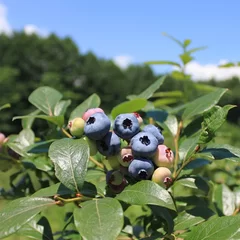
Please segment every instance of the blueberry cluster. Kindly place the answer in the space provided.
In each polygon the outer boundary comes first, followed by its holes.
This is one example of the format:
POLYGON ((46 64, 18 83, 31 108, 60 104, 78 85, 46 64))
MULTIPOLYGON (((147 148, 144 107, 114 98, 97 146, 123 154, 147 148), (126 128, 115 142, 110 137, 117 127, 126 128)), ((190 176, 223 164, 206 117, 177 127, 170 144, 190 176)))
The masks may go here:
POLYGON ((80 138, 84 133, 90 144, 91 155, 95 155, 96 153, 91 146, 96 146, 97 151, 106 157, 112 168, 107 174, 106 179, 108 186, 114 193, 118 193, 122 191, 128 183, 127 179, 133 179, 137 181, 142 180, 151 179, 155 182, 163 186, 169 184, 171 173, 172 172, 168 169, 172 167, 174 156, 170 148, 164 145, 164 136, 159 128, 152 124, 148 124, 141 128, 143 121, 140 115, 136 113, 127 113, 118 115, 115 119, 111 127, 111 121, 101 108, 93 108, 88 110, 83 114, 82 118, 77 118, 69 122, 69 128, 71 133, 80 138))

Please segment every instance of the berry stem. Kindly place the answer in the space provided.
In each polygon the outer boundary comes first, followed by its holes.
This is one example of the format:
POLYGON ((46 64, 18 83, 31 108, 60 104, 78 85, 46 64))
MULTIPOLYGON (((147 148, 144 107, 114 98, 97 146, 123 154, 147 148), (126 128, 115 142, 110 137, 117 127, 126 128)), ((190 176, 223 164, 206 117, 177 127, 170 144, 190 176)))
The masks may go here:
POLYGON ((90 162, 91 161, 96 165, 101 168, 104 169, 104 165, 100 163, 91 156, 89 158, 90 162))
POLYGON ((73 138, 72 137, 64 128, 61 128, 62 132, 69 138, 73 138))
POLYGON ((178 130, 176 136, 174 138, 175 153, 174 164, 174 168, 173 177, 176 178, 178 164, 179 158, 179 139, 181 131, 183 126, 183 122, 181 121, 180 121, 178 126, 178 130))

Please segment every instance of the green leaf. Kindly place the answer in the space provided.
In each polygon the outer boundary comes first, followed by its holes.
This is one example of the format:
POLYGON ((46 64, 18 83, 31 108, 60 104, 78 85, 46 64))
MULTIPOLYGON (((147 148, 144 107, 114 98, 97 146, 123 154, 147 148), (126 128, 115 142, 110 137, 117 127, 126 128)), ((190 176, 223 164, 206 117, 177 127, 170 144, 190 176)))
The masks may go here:
POLYGON ((50 139, 52 140, 43 141, 32 144, 26 148, 24 149, 29 153, 47 153, 52 142, 56 140, 54 139, 50 139))
POLYGON ((230 62, 225 64, 219 65, 219 68, 227 68, 236 66, 234 63, 230 62))
POLYGON ((198 134, 197 136, 191 137, 185 139, 180 143, 179 150, 179 156, 181 160, 186 160, 190 158, 190 156, 192 156, 195 152, 195 150, 198 144, 199 138, 198 134))
POLYGON ((210 156, 215 160, 221 160, 226 159, 224 160, 240 161, 240 149, 236 147, 228 145, 229 144, 211 144, 213 143, 209 144, 207 148, 203 149, 202 153, 210 153, 210 156))
POLYGON ((55 205, 55 201, 51 199, 47 198, 42 198, 34 197, 36 198, 29 197, 25 197, 23 198, 17 199, 12 201, 4 207, 5 208, 0 211, 0 236, 2 237, 6 237, 14 233, 20 229, 21 227, 32 219, 40 212, 51 206, 55 205))
POLYGON ((22 162, 24 165, 29 167, 29 164, 33 166, 31 167, 34 169, 38 169, 42 171, 48 172, 48 171, 52 170, 52 166, 53 167, 48 157, 44 155, 35 155, 37 156, 29 157, 27 159, 27 157, 22 160, 22 162))
POLYGON ((0 107, 0 111, 6 108, 10 108, 12 106, 8 103, 6 104, 4 104, 4 105, 0 107))
POLYGON ((145 64, 152 65, 169 65, 176 66, 180 68, 181 68, 180 64, 176 62, 170 61, 148 61, 146 62, 145 63, 145 64))
POLYGON ((28 99, 31 104, 32 104, 46 114, 50 116, 53 116, 54 108, 59 101, 61 100, 62 96, 62 94, 58 91, 50 87, 44 86, 46 87, 40 87, 33 91, 30 95, 28 99))
MULTIPOLYGON (((35 119, 36 118, 23 118, 21 122, 22 126, 23 129, 30 128, 32 128, 32 125, 35 119)), ((31 116, 38 115, 41 111, 37 109, 38 110, 36 110, 29 114, 31 116)))
POLYGON ((67 109, 70 105, 71 104, 71 100, 60 100, 56 105, 54 109, 54 115, 57 116, 64 115, 67 109))
POLYGON ((214 217, 192 229, 192 231, 186 236, 185 240, 217 240, 215 239, 222 240, 238 240, 240 236, 236 236, 237 233, 239 233, 239 229, 240 215, 236 216, 230 216, 218 217, 214 217))
POLYGON ((61 196, 65 195, 69 195, 74 193, 73 191, 69 189, 61 183, 57 183, 45 188, 43 188, 33 194, 32 197, 49 197, 53 196, 57 194, 61 196))
POLYGON ((168 191, 163 188, 157 184, 149 180, 145 180, 137 183, 124 189, 116 198, 120 200, 129 204, 141 205, 145 205, 147 204, 160 206, 175 210, 175 207, 172 199, 168 191))
POLYGON ((8 145, 11 149, 17 153, 22 156, 27 155, 25 149, 25 148, 34 143, 34 139, 35 137, 34 132, 30 129, 23 129, 17 136, 14 140, 9 142, 8 145))
POLYGON ((167 37, 177 43, 179 46, 184 47, 184 45, 181 41, 170 35, 164 32, 162 32, 162 35, 167 37))
POLYGON ((194 189, 201 190, 205 192, 208 192, 209 191, 209 187, 207 183, 204 179, 199 176, 195 176, 191 177, 185 177, 177 180, 176 183, 176 184, 180 184, 187 187, 194 189))
POLYGON ((214 191, 213 198, 213 202, 215 203, 218 210, 218 211, 222 211, 218 214, 229 216, 233 214, 235 210, 235 196, 233 192, 224 184, 220 184, 215 186, 214 191))
POLYGON ((198 51, 204 50, 208 47, 206 46, 201 46, 203 47, 199 47, 191 49, 185 52, 188 54, 191 54, 198 51))
POLYGON ((145 107, 147 104, 147 100, 142 98, 143 99, 137 98, 139 99, 136 99, 124 102, 120 104, 113 108, 111 112, 111 116, 114 118, 120 114, 125 113, 130 113, 138 111, 145 107))
POLYGON ((190 45, 192 41, 190 40, 192 39, 188 39, 184 40, 184 43, 183 44, 185 48, 190 45))
POLYGON ((215 105, 219 101, 222 96, 227 90, 228 89, 224 89, 220 88, 213 92, 196 99, 189 104, 188 104, 183 113, 182 119, 188 119, 200 114, 201 114, 207 111, 215 105))
POLYGON ((137 98, 142 98, 147 99, 151 98, 155 91, 157 91, 164 82, 166 78, 166 76, 163 76, 158 79, 146 89, 141 93, 138 96, 137 94, 137 98))
POLYGON ((188 53, 186 53, 179 55, 179 56, 183 63, 185 65, 192 61, 193 60, 193 56, 192 58, 188 53))
POLYGON ((176 79, 177 80, 185 80, 190 78, 189 75, 184 74, 183 72, 177 71, 172 71, 171 74, 172 78, 176 79))
POLYGON ((233 108, 235 106, 231 105, 227 105, 223 107, 217 106, 213 106, 210 110, 205 113, 204 114, 204 119, 202 123, 202 130, 203 132, 200 137, 200 143, 206 143, 212 140, 215 135, 215 133, 222 125, 226 120, 227 115, 229 110, 233 108))
POLYGON ((183 92, 179 91, 175 90, 177 91, 170 91, 158 92, 154 93, 152 97, 156 98, 159 97, 177 97, 175 98, 179 97, 179 98, 183 97, 183 92))
POLYGON ((53 238, 51 228, 47 219, 48 218, 43 217, 39 220, 38 221, 39 217, 38 216, 23 226, 17 231, 17 235, 23 236, 24 237, 28 237, 28 238, 40 240, 40 239, 49 240, 53 240, 53 238))
POLYGON ((53 116, 41 115, 37 115, 29 116, 31 115, 27 115, 25 116, 17 116, 13 118, 13 121, 17 119, 32 119, 34 120, 36 118, 47 120, 47 121, 52 123, 60 127, 64 124, 64 116, 53 116))
POLYGON ((89 156, 89 148, 87 142, 82 139, 62 139, 56 141, 52 143, 49 149, 49 156, 53 162, 55 167, 55 173, 57 178, 67 187, 72 190, 79 192, 83 184, 86 175, 89 156))
POLYGON ((80 209, 74 209, 74 221, 77 229, 81 235, 84 239, 99 240, 112 240, 117 238, 122 229, 123 225, 123 212, 122 208, 120 204, 116 199, 112 198, 106 198, 102 199, 98 199, 82 203, 80 209))
POLYGON ((152 103, 154 103, 155 108, 161 108, 162 106, 166 106, 180 102, 179 101, 179 99, 177 98, 164 98, 156 100, 152 103))
POLYGON ((197 158, 193 160, 185 166, 183 170, 186 170, 199 168, 205 166, 212 163, 211 162, 211 161, 208 160, 203 158, 197 158))
POLYGON ((199 216, 195 216, 184 211, 185 212, 181 212, 174 220, 175 223, 174 228, 175 231, 181 230, 185 230, 193 226, 205 221, 205 219, 203 217, 199 216))
POLYGON ((83 102, 79 105, 71 112, 70 117, 69 119, 71 120, 77 117, 82 117, 83 113, 87 110, 91 108, 96 108, 100 106, 101 101, 98 95, 94 93, 83 102))

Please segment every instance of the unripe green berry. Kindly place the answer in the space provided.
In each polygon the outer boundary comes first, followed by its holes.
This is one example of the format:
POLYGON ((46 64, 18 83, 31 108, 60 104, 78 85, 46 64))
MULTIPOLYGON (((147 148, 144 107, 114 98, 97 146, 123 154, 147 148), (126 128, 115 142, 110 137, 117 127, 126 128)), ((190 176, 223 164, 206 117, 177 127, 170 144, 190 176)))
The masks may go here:
POLYGON ((171 172, 168 168, 164 167, 158 167, 154 172, 152 176, 152 181, 160 185, 161 186, 165 187, 167 182, 172 178, 170 178, 171 176, 171 172))
POLYGON ((68 126, 70 131, 73 136, 80 137, 82 136, 84 132, 84 128, 85 122, 82 118, 78 117, 79 118, 74 118, 73 120, 69 121, 68 126))

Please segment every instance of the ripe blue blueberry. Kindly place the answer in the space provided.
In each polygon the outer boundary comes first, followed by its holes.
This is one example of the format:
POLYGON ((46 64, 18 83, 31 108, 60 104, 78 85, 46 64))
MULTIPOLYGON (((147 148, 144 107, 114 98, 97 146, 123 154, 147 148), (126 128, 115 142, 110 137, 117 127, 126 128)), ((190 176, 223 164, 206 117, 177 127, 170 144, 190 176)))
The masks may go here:
POLYGON ((146 125, 143 129, 142 131, 145 132, 149 132, 153 134, 157 139, 158 140, 158 144, 163 144, 164 142, 164 136, 162 134, 161 130, 157 127, 155 125, 149 124, 150 125, 146 125))
POLYGON ((117 116, 114 122, 113 129, 116 134, 123 139, 127 139, 126 140, 130 139, 140 131, 140 128, 138 120, 134 114, 132 113, 127 113, 125 114, 121 114, 117 116))
POLYGON ((100 140, 96 141, 98 151, 103 155, 106 156, 112 156, 117 154, 120 152, 121 144, 120 139, 115 133, 110 131, 100 140))
POLYGON ((140 132, 132 138, 130 144, 132 148, 133 155, 136 156, 144 157, 148 158, 153 156, 157 150, 158 146, 158 141, 156 137, 152 134, 148 132, 140 132))
POLYGON ((152 175, 154 171, 154 166, 151 160, 140 158, 135 158, 130 164, 128 168, 128 171, 131 176, 139 180, 144 180, 149 179, 152 175))
POLYGON ((101 112, 99 112, 92 114, 86 121, 84 127, 84 132, 86 136, 93 140, 99 140, 101 139, 109 132, 111 124, 110 120, 107 116, 107 115, 101 112))

